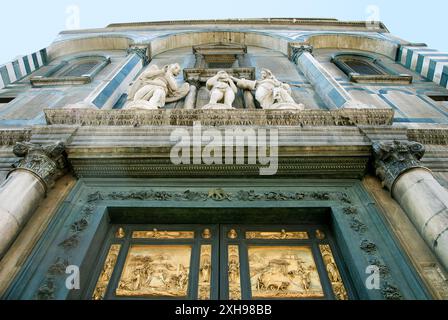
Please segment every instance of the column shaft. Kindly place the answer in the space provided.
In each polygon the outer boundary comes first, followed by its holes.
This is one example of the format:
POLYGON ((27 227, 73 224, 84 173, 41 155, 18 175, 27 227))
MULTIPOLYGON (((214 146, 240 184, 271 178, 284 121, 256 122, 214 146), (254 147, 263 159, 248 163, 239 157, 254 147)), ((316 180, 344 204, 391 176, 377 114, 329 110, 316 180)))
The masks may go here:
POLYGON ((45 188, 41 180, 36 176, 30 172, 23 170, 19 170, 11 173, 7 180, 0 186, 0 258, 3 256, 31 215, 35 210, 45 195, 45 188))
POLYGON ((244 98, 245 108, 250 110, 254 110, 256 108, 255 105, 254 98, 252 92, 249 90, 244 90, 243 94, 244 98))
POLYGON ((66 172, 65 145, 61 142, 44 146, 26 142, 20 142, 15 145, 13 151, 15 155, 22 158, 17 164, 17 168, 10 173, 7 179, 0 186, 0 259, 3 257, 23 227, 27 222, 45 196, 47 190, 53 186, 56 179, 60 178, 66 172))
POLYGON ((184 109, 194 109, 196 104, 197 92, 197 87, 194 85, 190 84, 190 90, 188 94, 185 99, 184 104, 184 109))
POLYGON ((437 181, 428 169, 418 168, 414 168, 401 175, 395 182, 392 192, 393 197, 400 205, 417 228, 429 246, 430 246, 446 269, 448 271, 448 191, 442 186, 437 181))
POLYGON ((296 63, 299 69, 313 86, 316 92, 323 101, 328 107, 329 109, 348 108, 365 108, 367 107, 352 97, 338 82, 314 57, 311 53, 312 48, 308 46, 299 47, 293 48, 293 54, 292 59, 294 63, 296 63))

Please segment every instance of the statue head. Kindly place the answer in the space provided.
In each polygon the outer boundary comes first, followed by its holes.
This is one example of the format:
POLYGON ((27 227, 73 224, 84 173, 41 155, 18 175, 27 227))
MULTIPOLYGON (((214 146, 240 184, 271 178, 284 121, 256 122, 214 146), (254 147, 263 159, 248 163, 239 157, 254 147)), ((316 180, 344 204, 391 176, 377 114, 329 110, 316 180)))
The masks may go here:
POLYGON ((220 72, 219 70, 217 74, 219 79, 225 79, 229 78, 229 76, 227 72, 222 70, 220 72))
POLYGON ((175 64, 170 64, 168 67, 168 71, 169 69, 174 77, 175 75, 175 77, 179 75, 181 71, 181 68, 179 64, 177 63, 173 63, 175 64))
POLYGON ((261 78, 264 80, 265 79, 271 79, 273 76, 272 72, 268 69, 263 68, 260 73, 261 74, 261 78))

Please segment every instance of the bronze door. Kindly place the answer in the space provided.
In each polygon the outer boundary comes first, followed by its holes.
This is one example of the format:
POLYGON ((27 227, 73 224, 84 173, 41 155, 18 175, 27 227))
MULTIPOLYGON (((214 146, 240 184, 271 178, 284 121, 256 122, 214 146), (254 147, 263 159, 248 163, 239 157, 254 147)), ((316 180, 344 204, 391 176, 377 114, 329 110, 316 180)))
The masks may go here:
POLYGON ((349 290, 349 282, 337 257, 337 252, 327 228, 319 226, 291 226, 203 225, 114 225, 101 255, 100 263, 94 273, 86 298, 91 299, 197 299, 205 300, 276 299, 347 299, 353 295, 349 290))

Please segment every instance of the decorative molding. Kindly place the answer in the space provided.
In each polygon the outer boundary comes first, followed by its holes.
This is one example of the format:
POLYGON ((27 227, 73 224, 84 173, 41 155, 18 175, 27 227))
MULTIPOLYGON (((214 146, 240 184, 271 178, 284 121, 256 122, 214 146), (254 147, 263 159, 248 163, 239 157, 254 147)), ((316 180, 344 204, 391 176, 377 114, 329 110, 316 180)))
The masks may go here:
MULTIPOLYGON (((201 177, 205 174, 212 176, 228 177, 244 175, 247 176, 259 176, 261 165, 251 165, 247 164, 241 165, 234 164, 210 165, 203 164, 199 165, 192 164, 178 165, 173 165, 165 154, 161 158, 155 159, 128 158, 124 159, 92 157, 88 159, 84 159, 82 154, 71 154, 69 159, 75 175, 80 178, 93 177, 133 177, 137 178, 150 177, 201 177)), ((292 157, 284 157, 280 151, 277 176, 310 177, 319 177, 324 175, 328 178, 350 178, 359 179, 364 176, 368 166, 369 156, 345 156, 338 154, 324 154, 320 157, 302 157, 298 156, 292 157)))
POLYGON ((297 61, 303 53, 307 52, 311 54, 312 54, 314 49, 313 46, 305 43, 289 43, 289 53, 291 61, 297 64, 297 61))
POLYGON ((62 142, 46 145, 37 144, 26 142, 17 142, 13 149, 14 154, 18 157, 22 157, 15 166, 15 170, 25 170, 34 174, 40 178, 46 190, 50 189, 54 184, 56 180, 66 173, 67 168, 67 164, 65 156, 65 144, 62 142))
POLYGON ((414 142, 399 141, 393 140, 395 141, 379 141, 373 143, 374 164, 376 171, 376 175, 382 180, 383 184, 389 191, 393 191, 394 184, 399 176, 410 169, 415 168, 424 168, 420 163, 420 159, 424 156, 425 150, 424 146, 420 143, 414 142))
POLYGON ((324 110, 230 110, 202 110, 198 109, 188 110, 181 109, 149 110, 105 110, 83 109, 44 109, 47 125, 110 126, 176 126, 192 126, 194 122, 198 121, 205 126, 243 125, 280 126, 329 126, 388 125, 393 124, 394 111, 390 109, 346 109, 324 110))
POLYGON ((0 146, 12 146, 19 142, 29 141, 31 138, 32 132, 31 134, 31 129, 0 129, 0 146))
POLYGON ((127 53, 128 55, 133 54, 135 54, 140 57, 143 63, 143 66, 149 65, 150 59, 148 56, 148 52, 149 48, 147 47, 131 47, 127 49, 127 53))
POLYGON ((226 68, 222 69, 210 68, 187 68, 183 69, 183 73, 185 81, 189 82, 198 83, 205 83, 211 78, 216 75, 219 71, 223 70, 224 71, 231 76, 238 78, 243 78, 249 80, 255 80, 256 72, 254 67, 246 68, 226 68))
POLYGON ((425 145, 448 145, 448 129, 408 129, 407 132, 408 139, 411 141, 415 141, 425 145))

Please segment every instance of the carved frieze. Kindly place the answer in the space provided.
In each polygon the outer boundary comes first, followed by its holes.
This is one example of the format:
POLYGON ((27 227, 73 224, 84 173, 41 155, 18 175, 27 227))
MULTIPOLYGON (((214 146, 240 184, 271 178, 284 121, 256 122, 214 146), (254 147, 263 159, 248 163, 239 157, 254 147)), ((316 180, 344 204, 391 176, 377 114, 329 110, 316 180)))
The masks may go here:
POLYGON ((384 187, 391 191, 397 178, 403 173, 412 168, 422 168, 420 161, 426 151, 422 144, 416 142, 398 141, 381 141, 379 142, 374 142, 373 144, 374 164, 377 176, 382 180, 384 187))
POLYGON ((43 183, 45 188, 48 189, 52 187, 57 179, 66 173, 67 165, 65 154, 65 144, 62 142, 58 142, 54 144, 46 145, 35 144, 27 142, 17 142, 13 149, 14 154, 19 157, 22 157, 15 166, 17 170, 25 170, 31 172, 40 178, 43 183))
POLYGON ((352 109, 318 110, 311 109, 299 110, 244 110, 240 109, 234 110, 207 110, 195 109, 191 110, 183 109, 161 110, 107 110, 73 109, 45 109, 47 125, 110 126, 192 126, 194 122, 200 121, 203 126, 248 125, 296 126, 346 126, 369 125, 392 125, 394 114, 393 109, 352 109))
POLYGON ((31 137, 31 130, 27 129, 1 129, 0 132, 0 146, 12 146, 18 142, 29 141, 31 137))

